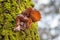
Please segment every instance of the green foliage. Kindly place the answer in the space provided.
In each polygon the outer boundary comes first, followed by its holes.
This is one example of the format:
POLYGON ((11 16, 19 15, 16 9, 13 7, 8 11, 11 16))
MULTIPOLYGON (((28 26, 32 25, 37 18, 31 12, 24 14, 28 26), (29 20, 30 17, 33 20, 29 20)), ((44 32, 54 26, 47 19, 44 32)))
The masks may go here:
POLYGON ((37 23, 32 23, 31 27, 29 28, 31 29, 26 29, 25 31, 15 32, 14 33, 13 29, 15 25, 15 20, 17 15, 19 14, 25 9, 29 7, 34 7, 33 2, 32 4, 32 0, 0 0, 0 40, 39 40, 38 32, 38 28, 37 23))

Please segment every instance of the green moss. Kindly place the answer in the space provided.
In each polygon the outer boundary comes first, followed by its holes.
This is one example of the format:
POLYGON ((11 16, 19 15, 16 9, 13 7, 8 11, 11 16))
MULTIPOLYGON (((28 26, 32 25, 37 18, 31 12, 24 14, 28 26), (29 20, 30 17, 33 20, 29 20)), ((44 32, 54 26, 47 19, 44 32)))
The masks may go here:
POLYGON ((39 40, 38 32, 38 28, 37 23, 32 23, 30 29, 26 29, 25 31, 15 32, 14 33, 13 29, 15 25, 16 16, 22 12, 24 10, 29 7, 34 7, 33 2, 32 4, 32 0, 16 0, 18 1, 14 0, 0 0, 0 40, 39 40))

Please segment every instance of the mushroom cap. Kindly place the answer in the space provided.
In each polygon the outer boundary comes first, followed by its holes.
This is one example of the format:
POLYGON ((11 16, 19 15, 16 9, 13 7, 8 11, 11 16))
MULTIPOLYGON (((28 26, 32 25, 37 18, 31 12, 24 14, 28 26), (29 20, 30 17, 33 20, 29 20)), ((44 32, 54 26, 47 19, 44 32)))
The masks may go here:
POLYGON ((39 21, 41 19, 41 15, 39 11, 35 10, 34 9, 31 13, 31 17, 34 22, 39 21))

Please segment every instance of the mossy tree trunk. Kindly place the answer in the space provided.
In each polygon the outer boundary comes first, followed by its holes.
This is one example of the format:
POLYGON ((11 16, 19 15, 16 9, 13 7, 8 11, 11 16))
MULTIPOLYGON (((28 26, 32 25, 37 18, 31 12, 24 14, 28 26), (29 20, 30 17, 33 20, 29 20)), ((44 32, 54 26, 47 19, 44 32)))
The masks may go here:
POLYGON ((15 20, 17 15, 19 14, 25 9, 29 7, 34 7, 34 3, 33 5, 32 0, 0 0, 0 40, 39 40, 38 31, 38 27, 36 23, 32 23, 31 28, 29 29, 24 30, 26 31, 15 32, 14 33, 13 28, 15 25, 15 20))

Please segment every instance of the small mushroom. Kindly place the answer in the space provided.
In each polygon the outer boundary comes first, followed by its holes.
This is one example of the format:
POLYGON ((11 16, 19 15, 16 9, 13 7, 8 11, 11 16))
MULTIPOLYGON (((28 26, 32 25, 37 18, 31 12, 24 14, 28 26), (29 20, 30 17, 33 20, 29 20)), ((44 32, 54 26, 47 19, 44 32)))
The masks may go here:
POLYGON ((39 11, 35 10, 32 9, 34 8, 27 8, 26 10, 21 13, 21 14, 17 16, 16 21, 16 25, 14 29, 15 30, 17 31, 18 29, 18 31, 23 30, 27 29, 25 28, 30 28, 30 26, 32 22, 36 22, 40 20, 41 19, 41 15, 39 11))

